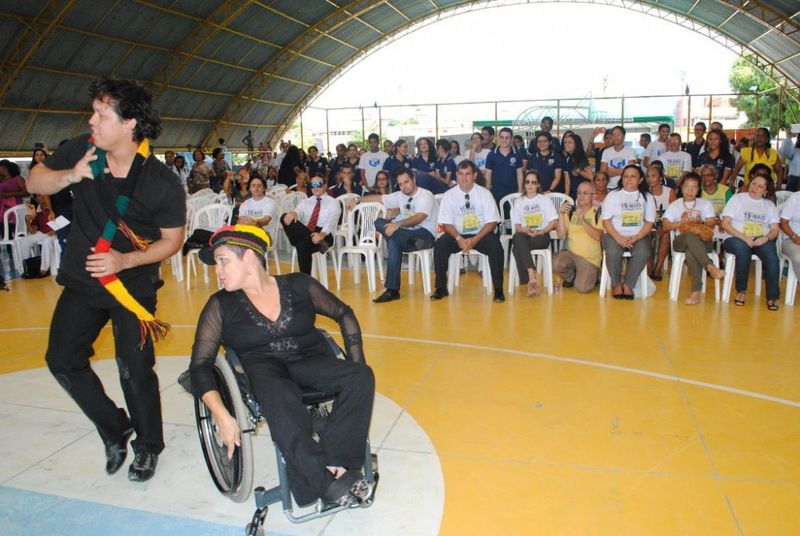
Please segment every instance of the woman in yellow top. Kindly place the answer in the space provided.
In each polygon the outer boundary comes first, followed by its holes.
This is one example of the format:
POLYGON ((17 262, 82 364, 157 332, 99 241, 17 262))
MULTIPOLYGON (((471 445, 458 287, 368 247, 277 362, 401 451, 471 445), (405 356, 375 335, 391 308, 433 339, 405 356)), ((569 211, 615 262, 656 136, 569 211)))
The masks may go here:
POLYGON ((780 190, 782 184, 783 172, 778 151, 771 149, 770 139, 771 139, 769 130, 765 127, 761 127, 756 130, 753 139, 753 145, 742 149, 738 160, 730 176, 736 178, 743 165, 745 166, 744 183, 738 192, 747 192, 748 190, 750 173, 753 166, 760 163, 768 166, 772 171, 772 177, 776 186, 776 190, 780 190))

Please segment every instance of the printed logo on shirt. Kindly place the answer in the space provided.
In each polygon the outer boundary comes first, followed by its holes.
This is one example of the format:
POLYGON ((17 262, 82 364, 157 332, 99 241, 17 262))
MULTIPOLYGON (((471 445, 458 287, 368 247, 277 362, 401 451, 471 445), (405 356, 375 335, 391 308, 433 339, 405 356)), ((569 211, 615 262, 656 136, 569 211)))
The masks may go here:
POLYGON ((514 164, 516 163, 516 159, 515 157, 511 157, 509 160, 509 163, 513 165, 514 164))
POLYGON ((550 166, 554 165, 555 161, 553 158, 549 158, 551 159, 548 159, 547 164, 550 166))
POLYGON ((607 165, 611 168, 618 169, 622 169, 626 166, 627 160, 623 158, 619 159, 610 159, 607 165))
POLYGON ((381 163, 380 159, 368 159, 368 163, 367 161, 369 167, 375 168, 380 167, 381 163))

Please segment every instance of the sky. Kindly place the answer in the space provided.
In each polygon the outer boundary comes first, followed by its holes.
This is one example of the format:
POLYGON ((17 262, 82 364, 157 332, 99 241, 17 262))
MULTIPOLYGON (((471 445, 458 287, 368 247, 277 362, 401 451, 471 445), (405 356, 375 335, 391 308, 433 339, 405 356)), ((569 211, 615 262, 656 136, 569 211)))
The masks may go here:
POLYGON ((380 104, 433 103, 569 97, 639 95, 682 94, 687 83, 692 93, 729 93, 728 73, 736 54, 706 37, 667 21, 616 7, 584 4, 527 4, 492 8, 446 18, 408 35, 370 54, 321 93, 311 105, 323 108, 380 104), (472 71, 476 76, 464 76, 472 71))

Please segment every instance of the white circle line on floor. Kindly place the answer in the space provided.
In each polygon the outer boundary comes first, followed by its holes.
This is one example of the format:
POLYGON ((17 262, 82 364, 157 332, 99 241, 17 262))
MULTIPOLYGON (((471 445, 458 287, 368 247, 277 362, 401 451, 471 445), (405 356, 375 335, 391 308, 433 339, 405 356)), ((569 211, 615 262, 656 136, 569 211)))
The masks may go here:
MULTIPOLYGON (((800 408, 800 402, 743 389, 728 386, 635 368, 598 362, 585 359, 511 349, 446 341, 440 341, 425 339, 362 333, 362 337, 368 338, 425 344, 494 352, 530 357, 559 362, 593 367, 608 370, 627 373, 696 386, 767 401, 791 407, 800 408)), ((45 330, 50 327, 29 327, 27 328, 0 328, 0 333, 45 330)), ((175 324, 170 327, 177 329, 194 329, 196 324, 175 324)))

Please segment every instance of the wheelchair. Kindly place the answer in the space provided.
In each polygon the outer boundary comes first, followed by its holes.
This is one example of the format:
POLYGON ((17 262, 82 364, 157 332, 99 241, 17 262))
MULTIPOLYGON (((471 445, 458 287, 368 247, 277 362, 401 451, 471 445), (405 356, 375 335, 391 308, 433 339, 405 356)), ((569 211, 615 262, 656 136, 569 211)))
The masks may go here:
MULTIPOLYGON (((194 402, 197 430, 205 462, 215 487, 225 496, 235 502, 244 502, 254 492, 256 509, 250 522, 244 530, 248 536, 259 536, 264 534, 263 526, 266 519, 269 505, 280 502, 286 517, 293 523, 300 523, 332 514, 351 507, 326 504, 321 498, 310 505, 302 505, 306 512, 296 513, 285 460, 279 448, 274 444, 277 461, 278 485, 270 489, 260 486, 253 489, 254 470, 252 436, 260 425, 266 422, 238 357, 232 349, 225 347, 224 354, 217 355, 214 371, 218 391, 227 409, 236 419, 240 429, 240 446, 236 447, 230 461, 227 456, 227 448, 219 436, 218 429, 211 412, 201 399, 195 398, 194 402)), ((312 418, 312 428, 316 438, 332 408, 335 394, 306 389, 302 392, 302 399, 312 418)), ((372 505, 379 477, 377 455, 372 453, 367 438, 363 471, 369 489, 365 499, 360 500, 358 506, 367 507, 372 505)), ((328 333, 318 328, 336 359, 345 359, 345 354, 328 333)), ((190 392, 187 370, 181 376, 179 383, 190 392)))

